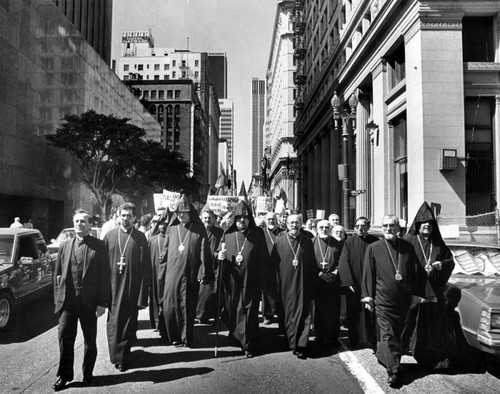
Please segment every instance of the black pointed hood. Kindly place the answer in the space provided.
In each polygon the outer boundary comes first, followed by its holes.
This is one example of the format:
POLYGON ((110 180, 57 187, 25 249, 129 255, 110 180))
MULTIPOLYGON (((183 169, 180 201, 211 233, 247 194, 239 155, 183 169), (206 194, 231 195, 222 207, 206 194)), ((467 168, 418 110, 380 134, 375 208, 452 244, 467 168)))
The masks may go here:
POLYGON ((427 222, 431 222, 433 226, 433 229, 431 237, 435 240, 439 240, 440 242, 445 243, 440 232, 437 221, 429 205, 424 201, 419 209, 409 230, 407 235, 418 235, 421 224, 427 222))
POLYGON ((180 223, 177 214, 179 212, 189 212, 190 216, 190 222, 197 223, 203 225, 203 224, 195 208, 190 201, 188 197, 184 194, 182 194, 179 200, 175 206, 173 215, 170 222, 170 225, 174 225, 180 223))
MULTIPOLYGON (((247 216, 249 220, 249 224, 248 228, 251 229, 256 227, 256 224, 250 206, 244 201, 239 201, 234 210, 234 218, 238 216, 247 216)), ((226 230, 226 233, 237 231, 236 222, 234 219, 230 227, 226 230)))

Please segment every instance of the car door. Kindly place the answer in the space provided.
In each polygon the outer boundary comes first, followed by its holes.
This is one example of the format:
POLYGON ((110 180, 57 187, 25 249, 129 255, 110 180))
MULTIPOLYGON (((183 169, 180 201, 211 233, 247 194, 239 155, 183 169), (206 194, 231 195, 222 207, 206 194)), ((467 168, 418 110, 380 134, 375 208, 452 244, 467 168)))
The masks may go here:
POLYGON ((18 288, 13 290, 16 296, 17 297, 21 297, 33 291, 37 287, 37 283, 41 278, 39 271, 40 265, 38 257, 38 252, 33 234, 30 233, 26 234, 19 234, 17 241, 17 253, 15 263, 16 276, 18 277, 17 284, 18 288))
POLYGON ((51 257, 43 237, 41 233, 33 234, 37 251, 38 256, 37 269, 39 277, 36 287, 42 287, 46 286, 51 285, 52 281, 53 265, 53 260, 51 257))

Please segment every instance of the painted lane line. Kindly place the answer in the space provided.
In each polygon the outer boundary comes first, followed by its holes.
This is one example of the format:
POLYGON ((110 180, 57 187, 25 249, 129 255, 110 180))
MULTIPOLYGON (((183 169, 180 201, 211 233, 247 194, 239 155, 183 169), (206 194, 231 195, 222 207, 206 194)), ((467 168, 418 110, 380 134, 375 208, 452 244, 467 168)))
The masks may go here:
POLYGON ((376 381, 364 367, 357 358, 351 351, 340 352, 339 355, 340 359, 343 361, 349 370, 354 376, 358 381, 360 385, 366 394, 384 394, 384 390, 380 387, 376 381))

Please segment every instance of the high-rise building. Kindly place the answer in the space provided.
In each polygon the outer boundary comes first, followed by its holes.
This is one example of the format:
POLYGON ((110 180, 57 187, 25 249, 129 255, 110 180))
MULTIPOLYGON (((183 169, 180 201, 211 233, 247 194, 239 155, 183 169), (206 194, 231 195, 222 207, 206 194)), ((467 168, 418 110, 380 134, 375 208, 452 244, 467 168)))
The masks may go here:
POLYGON ((219 130, 220 134, 220 138, 225 140, 227 144, 227 163, 223 164, 226 171, 233 167, 233 154, 234 132, 234 105, 232 99, 220 99, 219 104, 221 113, 219 130))
POLYGON ((214 86, 216 92, 219 99, 227 99, 227 58, 225 53, 208 53, 208 60, 210 68, 210 72, 211 80, 214 86))
POLYGON ((112 6, 112 0, 52 0, 64 14, 67 18, 80 32, 86 40, 95 50, 106 63, 110 66, 111 50, 112 6))
POLYGON ((264 146, 263 136, 264 131, 265 109, 265 81, 254 77, 251 82, 251 144, 252 176, 256 174, 261 174, 262 169, 261 166, 261 162, 263 158, 264 146))
POLYGON ((162 126, 162 143, 166 148, 179 151, 190 164, 192 174, 203 188, 207 185, 214 186, 217 179, 218 171, 219 120, 220 116, 219 103, 210 71, 209 54, 204 52, 193 52, 168 48, 155 47, 153 35, 150 31, 131 31, 122 33, 122 54, 117 65, 117 74, 127 84, 140 91, 140 98, 146 102, 146 106, 162 126))
POLYGON ((469 222, 466 216, 490 213, 494 238, 496 242, 495 214, 500 198, 500 183, 499 144, 494 132, 500 129, 500 87, 498 78, 500 45, 498 34, 500 7, 498 0, 468 1, 400 1, 394 0, 327 2, 295 1, 295 19, 297 72, 295 80, 298 91, 296 103, 301 110, 295 124, 295 145, 301 168, 301 210, 320 209, 341 214, 342 220, 352 225, 355 217, 364 216, 372 219, 373 226, 381 225, 384 213, 393 213, 407 221, 411 221, 424 200, 434 207, 439 219, 458 224, 462 233, 469 222))
MULTIPOLYGON (((56 237, 59 232, 71 222, 74 210, 79 207, 85 208, 96 214, 101 214, 100 205, 82 180, 78 165, 67 153, 48 144, 44 135, 54 133, 61 124, 65 115, 76 115, 92 109, 99 113, 130 118, 132 123, 145 129, 148 138, 156 140, 160 139, 160 126, 120 80, 72 22, 64 15, 70 12, 70 4, 91 4, 83 1, 54 2, 43 0, 8 1, 16 6, 1 7, 3 24, 9 26, 8 45, 1 46, 0 57, 13 61, 5 61, 0 69, 0 84, 2 92, 0 99, 0 116, 2 123, 0 136, 0 227, 8 226, 16 215, 23 221, 31 219, 34 226, 40 229, 46 238, 56 237), (62 2, 69 8, 60 9, 62 2)), ((97 43, 107 34, 106 30, 90 30, 97 43)), ((88 26, 93 14, 80 14, 80 20, 88 26)), ((110 6, 111 1, 94 2, 110 6)))
POLYGON ((293 149, 295 112, 294 105, 296 90, 293 79, 295 73, 294 54, 294 37, 292 20, 294 11, 294 0, 286 0, 277 2, 276 13, 266 76, 267 87, 266 92, 266 115, 264 145, 267 150, 269 163, 267 171, 266 184, 272 196, 286 195, 287 203, 287 208, 295 208, 297 198, 296 181, 296 156, 293 149))

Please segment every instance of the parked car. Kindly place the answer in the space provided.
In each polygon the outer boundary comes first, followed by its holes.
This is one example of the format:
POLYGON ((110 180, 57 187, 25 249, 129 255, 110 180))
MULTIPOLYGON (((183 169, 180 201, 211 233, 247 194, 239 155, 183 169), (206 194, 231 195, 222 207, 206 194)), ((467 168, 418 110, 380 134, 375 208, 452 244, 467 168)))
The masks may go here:
POLYGON ((0 228, 0 330, 5 330, 10 326, 17 306, 24 302, 34 301, 40 292, 52 288, 52 277, 55 261, 49 252, 43 237, 39 230, 33 229, 20 229, 0 228))
MULTIPOLYGON (((47 247, 50 253, 53 254, 57 253, 62 242, 66 241, 75 237, 75 232, 74 228, 65 228, 59 234, 56 239, 51 239, 51 243, 47 247)), ((97 227, 92 227, 90 235, 91 235, 97 238, 101 237, 100 236, 101 228, 97 227)))
POLYGON ((460 351, 467 357, 467 349, 461 341, 464 337, 467 345, 500 358, 500 245, 483 245, 476 243, 466 243, 447 241, 447 244, 452 252, 455 262, 455 267, 449 282, 446 292, 450 308, 454 308, 458 315, 458 324, 451 325, 453 330, 451 334, 456 352, 460 355, 460 351))

